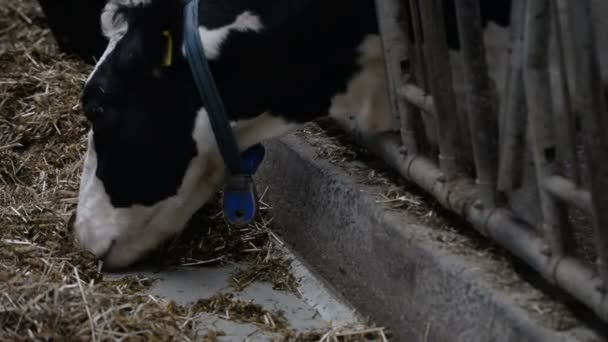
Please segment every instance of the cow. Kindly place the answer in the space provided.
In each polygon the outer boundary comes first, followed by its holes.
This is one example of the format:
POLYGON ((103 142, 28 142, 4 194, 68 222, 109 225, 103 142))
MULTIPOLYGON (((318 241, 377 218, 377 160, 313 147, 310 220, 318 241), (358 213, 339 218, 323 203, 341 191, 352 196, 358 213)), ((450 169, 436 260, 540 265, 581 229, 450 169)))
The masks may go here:
MULTIPOLYGON (((108 43, 107 39, 101 32, 99 17, 104 8, 107 0, 90 0, 86 1, 76 0, 38 0, 47 20, 49 27, 55 38, 61 51, 76 56, 88 63, 93 63, 100 58, 108 43)), ((485 29, 491 22, 503 27, 510 25, 510 16, 511 0, 499 0, 489 1, 479 0, 481 13, 482 25, 485 29)), ((448 47, 454 51, 460 50, 460 43, 458 35, 454 0, 442 0, 442 4, 447 37, 448 47)), ((411 18, 407 18, 409 23, 411 18)))
MULTIPOLYGON (((164 241, 179 233, 193 214, 218 192, 226 175, 226 170, 210 125, 208 113, 197 92, 191 71, 186 60, 182 35, 184 2, 172 0, 109 0, 101 15, 102 30, 110 43, 84 84, 81 102, 90 126, 87 149, 81 179, 74 229, 80 245, 97 256, 108 269, 125 268, 138 261, 164 241)), ((209 64, 241 152, 263 141, 281 136, 314 119, 325 115, 350 122, 359 130, 369 133, 389 131, 397 126, 389 106, 383 58, 376 19, 374 0, 275 0, 261 1, 233 0, 200 0, 199 32, 209 64)))
POLYGON ((101 34, 101 30, 99 17, 105 5, 106 0, 38 0, 41 8, 45 16, 48 26, 53 34, 59 48, 63 52, 75 56, 88 63, 94 63, 102 54, 107 44, 107 39, 101 34))
MULTIPOLYGON (((226 176, 226 169, 211 127, 207 110, 200 98, 188 63, 182 37, 184 28, 183 14, 185 2, 173 0, 109 0, 101 13, 101 29, 108 44, 85 83, 82 95, 82 108, 91 126, 81 180, 74 227, 78 243, 102 260, 107 268, 122 268, 137 262, 163 242, 180 232, 193 214, 218 192, 226 176)), ((390 109, 382 49, 378 29, 374 0, 271 0, 254 2, 243 0, 200 0, 199 32, 212 73, 223 100, 240 152, 268 139, 277 138, 321 116, 329 116, 367 134, 390 131, 398 127, 390 109)))

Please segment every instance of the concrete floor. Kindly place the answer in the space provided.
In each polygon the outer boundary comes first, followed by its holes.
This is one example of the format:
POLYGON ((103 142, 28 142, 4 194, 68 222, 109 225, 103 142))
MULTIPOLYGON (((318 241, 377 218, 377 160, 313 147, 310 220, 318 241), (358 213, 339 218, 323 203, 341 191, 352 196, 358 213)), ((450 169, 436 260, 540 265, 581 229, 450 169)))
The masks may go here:
MULTIPOLYGON (((293 254, 286 250, 287 255, 292 261, 292 273, 299 281, 298 294, 274 290, 270 283, 255 282, 240 292, 234 292, 229 285, 230 276, 236 268, 246 268, 247 265, 236 264, 222 266, 190 268, 186 267, 177 267, 165 269, 161 271, 150 271, 144 267, 127 272, 106 274, 107 278, 119 278, 138 275, 154 280, 149 293, 155 296, 173 300, 177 303, 185 305, 193 303, 200 299, 208 298, 221 293, 233 293, 236 299, 253 302, 262 305, 266 310, 274 312, 282 311, 291 329, 298 333, 329 330, 333 328, 363 326, 362 321, 355 311, 309 271, 293 254)), ((214 314, 201 314, 197 330, 199 337, 214 330, 225 332, 225 336, 218 337, 218 341, 266 341, 281 340, 281 335, 261 330, 253 324, 235 322, 214 314)))

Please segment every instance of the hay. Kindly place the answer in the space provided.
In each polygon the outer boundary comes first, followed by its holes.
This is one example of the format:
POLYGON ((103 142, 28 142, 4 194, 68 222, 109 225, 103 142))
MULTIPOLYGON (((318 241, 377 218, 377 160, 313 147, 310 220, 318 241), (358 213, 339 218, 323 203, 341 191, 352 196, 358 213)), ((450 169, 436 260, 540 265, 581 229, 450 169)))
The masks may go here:
POLYGON ((267 311, 262 306, 251 301, 245 301, 234 299, 234 294, 229 293, 225 294, 219 294, 210 298, 198 300, 193 307, 193 312, 204 312, 218 314, 221 318, 234 321, 253 324, 267 331, 287 331, 287 323, 282 314, 267 311))
MULTIPOLYGON (((202 300, 191 306, 183 306, 144 293, 153 281, 139 276, 118 280, 103 279, 94 256, 78 248, 70 228, 77 200, 79 180, 86 143, 87 122, 81 112, 79 101, 82 86, 92 67, 58 51, 37 3, 33 0, 0 0, 0 340, 63 340, 67 341, 146 340, 193 340, 214 341, 224 333, 216 331, 209 332, 204 336, 195 336, 195 321, 200 312, 216 312, 236 320, 252 322, 264 329, 279 331, 288 338, 295 336, 279 313, 266 312, 255 304, 236 301, 229 295, 202 300)), ((261 200, 262 215, 258 221, 242 230, 227 225, 220 212, 219 194, 217 200, 210 203, 194 216, 187 228, 180 236, 162 246, 153 257, 159 266, 210 266, 236 262, 251 265, 234 275, 233 287, 241 291, 254 281, 266 281, 272 283, 275 289, 295 291, 298 283, 290 272, 290 263, 278 245, 282 245, 269 229, 272 220, 268 213, 270 208, 261 200)), ((321 338, 324 333, 314 335, 321 338)))
POLYGON ((133 340, 168 340, 168 336, 185 337, 183 330, 191 320, 184 309, 170 302, 139 294, 145 287, 137 287, 133 282, 127 290, 124 281, 114 283, 110 282, 103 284, 83 283, 75 267, 72 277, 61 282, 46 281, 42 279, 37 281, 27 278, 14 277, 0 287, 3 297, 0 301, 0 338, 8 340, 33 339, 47 339, 72 341, 85 340, 110 340, 126 338, 133 340))
POLYGON ((269 258, 271 259, 262 263, 258 263, 245 269, 238 269, 233 275, 231 279, 231 287, 236 291, 241 291, 255 281, 268 282, 272 284, 274 290, 285 291, 290 291, 297 294, 297 280, 291 272, 291 261, 281 256, 269 258))
MULTIPOLYGON (((436 205, 434 201, 429 201, 428 196, 413 184, 394 174, 383 165, 371 152, 357 144, 343 131, 336 127, 334 123, 328 120, 319 120, 303 127, 296 134, 303 138, 313 146, 318 157, 340 167, 350 175, 364 184, 378 187, 382 192, 375 193, 377 203, 381 204, 387 209, 392 210, 405 211, 418 217, 425 223, 432 223, 438 225, 438 221, 434 219, 437 211, 444 211, 436 205)), ((444 220, 440 225, 446 225, 444 220)))
POLYGON ((388 337, 383 328, 363 328, 359 327, 351 329, 347 328, 333 329, 327 332, 313 332, 296 335, 292 334, 285 337, 284 341, 293 342, 367 342, 371 341, 380 342, 385 342, 389 340, 389 335, 388 337))
POLYGON ((256 262, 267 262, 274 251, 274 246, 270 229, 272 218, 263 210, 255 223, 243 228, 236 228, 227 224, 223 217, 220 205, 221 193, 214 199, 192 217, 186 228, 179 236, 162 246, 153 258, 158 258, 157 263, 167 266, 175 265, 188 266, 194 266, 231 263, 245 261, 256 262))

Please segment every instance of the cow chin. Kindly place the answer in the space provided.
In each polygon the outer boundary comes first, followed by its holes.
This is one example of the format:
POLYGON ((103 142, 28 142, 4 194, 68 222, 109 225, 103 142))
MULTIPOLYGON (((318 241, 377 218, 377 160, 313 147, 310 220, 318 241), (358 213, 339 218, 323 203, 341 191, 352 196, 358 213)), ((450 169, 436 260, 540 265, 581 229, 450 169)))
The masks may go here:
POLYGON ((94 254, 103 261, 105 269, 117 269, 131 266, 156 248, 163 242, 182 231, 191 217, 219 188, 223 174, 215 162, 215 158, 209 158, 208 154, 204 156, 198 155, 191 161, 182 183, 176 194, 151 206, 134 205, 127 208, 117 208, 113 206, 101 180, 96 175, 96 153, 91 144, 91 136, 89 136, 89 146, 83 170, 74 226, 76 238, 82 247, 94 254))

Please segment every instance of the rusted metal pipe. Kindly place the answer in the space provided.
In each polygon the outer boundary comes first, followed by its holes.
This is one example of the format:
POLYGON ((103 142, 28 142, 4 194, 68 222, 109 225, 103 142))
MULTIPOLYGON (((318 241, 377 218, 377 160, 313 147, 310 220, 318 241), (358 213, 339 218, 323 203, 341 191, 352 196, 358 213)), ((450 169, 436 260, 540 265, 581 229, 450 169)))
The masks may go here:
MULTIPOLYGON (((414 82, 422 89, 428 92, 429 85, 427 70, 427 62, 424 58, 423 46, 424 42, 420 17, 419 5, 419 0, 402 0, 404 9, 403 13, 406 17, 402 20, 411 20, 411 26, 406 22, 403 23, 405 26, 404 30, 408 33, 407 47, 409 56, 410 68, 410 77, 409 82, 414 82)), ((427 116, 421 116, 413 123, 416 127, 416 134, 419 151, 435 154, 437 147, 438 136, 436 119, 432 119, 427 116)))
POLYGON ((455 4, 456 8, 459 34, 464 64, 465 79, 467 84, 468 115, 472 140, 472 144, 477 176, 476 181, 479 187, 481 200, 486 206, 491 207, 495 206, 496 195, 495 191, 498 153, 497 142, 498 132, 496 107, 497 101, 491 89, 491 81, 489 75, 482 29, 480 5, 478 0, 456 0, 455 4))
POLYGON ((429 75, 431 92, 434 96, 435 105, 437 110, 439 145, 440 154, 439 159, 441 169, 447 181, 451 181, 463 175, 464 171, 461 158, 462 141, 460 137, 460 125, 457 113, 457 109, 453 85, 452 73, 443 16, 441 0, 424 0, 419 3, 424 35, 424 45, 425 57, 429 61, 427 69, 429 75))
POLYGON ((429 94, 425 93, 423 89, 411 83, 407 83, 402 86, 396 90, 396 93, 404 99, 417 107, 422 110, 425 114, 430 115, 433 119, 437 119, 437 113, 434 102, 433 97, 429 94))
MULTIPOLYGON (((402 8, 397 0, 385 0, 383 1, 376 1, 376 5, 383 48, 389 89, 396 89, 403 81, 402 61, 409 59, 407 50, 411 49, 405 36, 406 32, 400 27, 398 19, 402 8)), ((416 136, 416 121, 418 120, 419 110, 414 106, 408 102, 403 100, 396 92, 389 91, 389 96, 393 113, 399 114, 400 130, 402 139, 406 152, 414 154, 418 152, 418 146, 416 136)))
MULTIPOLYGON (((588 167, 591 183, 590 187, 593 213, 592 218, 596 233, 598 260, 597 265, 598 271, 604 283, 603 287, 604 293, 608 293, 608 152, 608 115, 599 66, 591 10, 590 0, 578 0, 576 1, 568 1, 568 12, 571 29, 576 63, 576 107, 583 120, 583 138, 589 167, 588 167)), ((608 294, 604 300, 608 301, 608 294)))
POLYGON ((522 167, 524 160, 524 156, 527 124, 526 119, 526 109, 522 70, 523 58, 523 34, 525 25, 526 9, 525 0, 513 0, 512 6, 511 45, 511 55, 509 60, 505 101, 500 122, 500 150, 498 180, 498 189, 503 192, 519 188, 522 182, 522 167))
MULTIPOLYGON (((553 118, 552 95, 550 86, 549 63, 549 38, 551 23, 550 0, 528 0, 525 36, 525 48, 524 81, 529 122, 531 131, 531 142, 537 181, 539 185, 543 180, 553 176, 556 171, 556 148, 553 118)), ((548 244, 553 260, 562 256, 567 248, 563 242, 573 242, 572 233, 569 228, 566 213, 562 205, 554 199, 544 187, 540 186, 539 191, 540 204, 542 215, 541 230, 548 244)))
POLYGON ((590 192, 586 190, 578 188, 576 184, 561 176, 553 176, 544 180, 542 184, 548 192, 560 200, 589 214, 592 214, 591 196, 590 192))
POLYGON ((557 53, 557 59, 559 70, 559 79, 560 93, 558 94, 561 104, 562 110, 556 110, 554 115, 556 124, 556 131, 557 147, 561 149, 558 154, 562 159, 562 163, 568 166, 571 170, 571 177, 577 185, 580 185, 579 164, 576 148, 575 119, 571 102, 571 96, 565 57, 561 22, 559 16, 557 0, 550 0, 552 21, 557 53))

